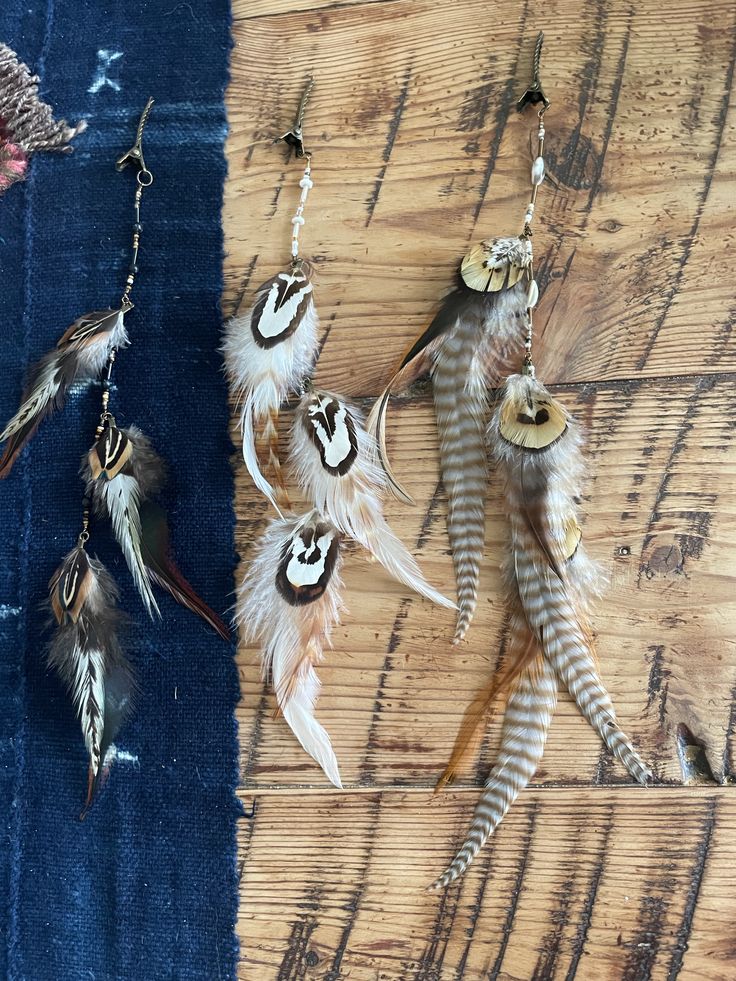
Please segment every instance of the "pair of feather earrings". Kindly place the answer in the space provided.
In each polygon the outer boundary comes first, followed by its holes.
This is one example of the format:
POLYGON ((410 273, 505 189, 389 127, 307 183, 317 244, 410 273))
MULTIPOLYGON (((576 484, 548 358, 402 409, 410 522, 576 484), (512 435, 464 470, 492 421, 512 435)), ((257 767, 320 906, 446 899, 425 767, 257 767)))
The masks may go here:
POLYGON ((383 464, 396 495, 409 499, 390 468, 386 454, 385 417, 391 391, 430 368, 440 441, 441 470, 448 498, 448 529, 455 569, 459 610, 455 641, 463 639, 474 613, 484 538, 484 502, 488 451, 502 478, 511 541, 503 570, 510 616, 507 651, 502 669, 468 709, 449 763, 438 783, 438 789, 450 781, 478 738, 498 697, 507 696, 500 750, 464 842, 446 871, 433 885, 439 889, 460 877, 538 767, 561 682, 607 746, 639 783, 646 783, 652 775, 618 725, 611 700, 600 678, 589 621, 591 601, 602 589, 602 577, 582 546, 578 504, 584 471, 581 431, 562 404, 536 379, 532 356, 532 312, 540 295, 533 273, 532 226, 538 190, 544 179, 545 113, 549 105, 542 88, 539 73, 543 36, 540 32, 535 48, 532 84, 519 101, 518 110, 538 104, 537 152, 531 170, 531 196, 520 235, 481 242, 462 261, 458 287, 448 295, 434 320, 402 360, 371 414, 370 427, 377 437, 383 464), (497 386, 506 370, 523 359, 521 373, 509 375, 486 434, 487 391, 497 386))
POLYGON ((166 480, 166 466, 138 427, 119 428, 110 410, 112 375, 117 353, 130 344, 125 321, 133 306, 130 298, 136 276, 141 233, 140 206, 144 189, 154 182, 141 152, 143 130, 154 102, 150 98, 139 122, 135 145, 116 162, 119 170, 132 161, 137 167, 131 262, 119 307, 92 312, 77 319, 51 350, 31 369, 20 407, 0 437, 6 444, 0 463, 0 477, 7 477, 14 463, 43 420, 61 409, 72 387, 102 379, 102 409, 93 444, 82 460, 81 472, 85 485, 82 525, 75 547, 67 554, 49 582, 50 606, 57 628, 49 649, 48 662, 66 684, 78 715, 89 757, 86 811, 114 757, 114 739, 131 708, 135 693, 134 673, 119 635, 126 619, 118 607, 119 593, 113 577, 98 559, 87 554, 92 513, 109 520, 144 605, 151 617, 161 615, 153 587, 157 585, 205 620, 226 640, 229 636, 228 628, 199 596, 178 569, 170 553, 166 514, 155 499, 166 480))
POLYGON ((343 610, 340 573, 346 540, 356 542, 400 582, 438 605, 454 608, 454 604, 427 583, 413 557, 392 531, 383 513, 382 501, 387 483, 378 461, 378 448, 357 408, 335 393, 314 388, 308 380, 318 356, 318 324, 310 265, 299 255, 299 233, 304 221, 304 208, 312 182, 311 156, 304 148, 302 133, 303 116, 312 85, 311 80, 301 101, 294 127, 281 138, 307 163, 300 181, 301 197, 293 222, 291 265, 258 288, 252 308, 227 324, 223 351, 232 391, 239 404, 244 461, 251 477, 279 513, 269 523, 237 594, 236 619, 249 641, 260 644, 263 674, 272 679, 279 710, 305 750, 322 768, 332 784, 341 787, 338 763, 327 732, 314 716, 320 685, 315 669, 343 610), (279 451, 278 421, 280 405, 292 393, 300 396, 293 420, 289 449, 289 472, 312 507, 304 514, 295 514, 291 507, 279 451), (258 456, 267 460, 276 487, 265 478, 258 456))

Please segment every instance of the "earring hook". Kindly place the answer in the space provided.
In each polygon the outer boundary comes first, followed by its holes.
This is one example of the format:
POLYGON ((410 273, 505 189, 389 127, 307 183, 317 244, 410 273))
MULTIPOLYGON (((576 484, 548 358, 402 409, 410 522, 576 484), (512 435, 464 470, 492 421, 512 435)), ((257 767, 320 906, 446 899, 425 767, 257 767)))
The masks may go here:
POLYGON ((540 66, 542 50, 544 38, 544 34, 541 30, 537 37, 534 53, 532 70, 533 74, 532 81, 517 103, 517 110, 522 113, 527 105, 535 105, 541 102, 543 107, 539 110, 540 118, 549 107, 551 102, 545 97, 540 76, 540 66))
POLYGON ((310 76, 301 98, 293 127, 278 139, 283 140, 289 147, 293 148, 297 158, 309 157, 310 153, 305 149, 303 141, 303 133, 302 129, 304 116, 307 104, 314 86, 314 78, 310 76))
POLYGON ((142 146, 143 131, 154 104, 154 99, 149 97, 138 124, 135 141, 132 147, 116 161, 116 170, 121 171, 130 163, 135 163, 139 166, 138 181, 141 186, 149 186, 153 181, 153 176, 146 166, 144 160, 142 146))

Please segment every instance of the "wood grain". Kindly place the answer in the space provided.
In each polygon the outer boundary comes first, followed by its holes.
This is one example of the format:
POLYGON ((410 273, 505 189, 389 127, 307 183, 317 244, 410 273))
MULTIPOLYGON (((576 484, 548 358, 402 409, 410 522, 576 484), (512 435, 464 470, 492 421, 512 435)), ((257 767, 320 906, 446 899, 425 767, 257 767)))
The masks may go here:
MULTIPOLYGON (((536 30, 546 30, 543 77, 553 105, 547 117, 549 181, 541 190, 535 233, 542 298, 536 319, 538 372, 587 428, 591 473, 584 502, 586 545, 612 580, 595 622, 602 670, 622 723, 657 772, 656 789, 634 788, 565 696, 556 712, 543 765, 461 887, 441 896, 423 893, 462 837, 499 740, 497 719, 456 791, 435 799, 428 793, 446 762, 463 710, 494 668, 504 641, 505 614, 498 569, 506 534, 497 481, 488 482, 486 553, 478 614, 465 644, 451 649, 452 617, 403 591, 356 550, 346 560, 346 615, 323 667, 318 715, 333 737, 347 791, 336 795, 273 711, 274 699, 260 679, 256 651, 243 647, 238 658, 244 697, 239 710, 243 799, 258 802, 257 817, 241 826, 243 978, 460 979, 730 979, 736 976, 736 937, 732 928, 736 745, 736 594, 732 554, 736 543, 736 380, 733 221, 736 157, 733 87, 736 7, 730 0, 589 3, 462 0, 444 6, 425 0, 235 1, 226 210, 226 315, 251 302, 254 287, 285 265, 300 170, 272 140, 289 126, 306 76, 317 78, 304 129, 315 177, 302 236, 305 253, 314 259, 324 344, 317 379, 369 406, 397 356, 430 319, 471 241, 518 230, 525 206, 531 120, 512 111, 525 80, 536 30), (680 721, 702 739, 721 788, 683 788, 673 740, 680 721)), ((452 593, 443 490, 438 481, 435 425, 426 383, 393 402, 388 426, 393 463, 419 507, 389 506, 390 520, 434 584, 452 593)), ((235 454, 237 546, 247 564, 268 513, 235 454)))

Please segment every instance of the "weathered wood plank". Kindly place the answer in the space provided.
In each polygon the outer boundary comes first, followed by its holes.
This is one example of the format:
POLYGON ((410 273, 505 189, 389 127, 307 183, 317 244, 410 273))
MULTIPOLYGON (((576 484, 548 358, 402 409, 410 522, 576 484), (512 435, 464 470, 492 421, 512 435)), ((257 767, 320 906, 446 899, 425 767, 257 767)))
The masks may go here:
MULTIPOLYGON (((674 745, 675 724, 682 721, 706 741, 714 769, 731 774, 736 650, 732 627, 736 614, 731 558, 736 540, 736 457, 734 418, 736 387, 732 378, 712 375, 700 380, 690 378, 566 388, 558 393, 590 430, 591 479, 585 501, 587 546, 612 577, 595 623, 603 672, 623 722, 663 781, 680 780, 674 745)), ((324 685, 317 715, 331 732, 346 784, 363 786, 430 785, 440 773, 467 703, 493 670, 504 635, 504 605, 499 570, 505 532, 498 482, 492 477, 489 488, 486 557, 482 571, 479 609, 465 644, 451 648, 453 615, 410 596, 376 567, 371 570, 357 550, 346 560, 346 602, 350 612, 334 636, 334 648, 320 672, 324 685)), ((393 463, 420 505, 415 510, 389 505, 395 529, 416 552, 430 580, 451 594, 453 587, 442 496, 437 496, 436 440, 431 409, 425 397, 408 399, 389 421, 393 463)), ((325 783, 282 721, 272 719, 273 695, 264 695, 254 650, 241 655, 243 777, 249 786, 325 783)), ((544 783, 618 781, 629 779, 601 753, 600 742, 567 699, 558 708, 538 781, 544 783)), ((247 562, 265 510, 245 481, 238 482, 238 548, 247 562)), ((467 775, 476 782, 488 768, 500 729, 496 719, 476 773, 467 775)))
POLYGON ((731 371, 736 363, 731 335, 736 250, 730 248, 736 155, 731 90, 736 11, 729 0, 670 4, 665 25, 661 5, 651 0, 631 6, 620 1, 581 5, 558 0, 537 8, 510 0, 502 18, 490 17, 482 0, 439 5, 419 0, 401 0, 256 17, 237 22, 230 104, 229 180, 226 205, 228 310, 232 308, 247 279, 252 287, 281 267, 288 252, 289 222, 297 196, 298 168, 270 143, 289 124, 306 74, 318 77, 305 128, 314 154, 315 187, 310 198, 303 247, 317 262, 318 303, 325 325, 336 323, 324 350, 319 374, 337 388, 375 394, 396 357, 427 322, 453 278, 456 265, 471 240, 517 229, 525 206, 530 118, 516 116, 512 105, 528 69, 529 47, 539 26, 547 31, 544 79, 554 103, 548 117, 548 157, 554 182, 541 193, 536 241, 544 290, 537 320, 540 335, 539 360, 549 381, 583 381, 688 372, 731 371))
POLYGON ((736 798, 726 790, 603 788, 592 791, 554 789, 525 793, 461 884, 443 893, 426 893, 426 886, 449 859, 469 820, 476 795, 465 791, 434 799, 417 792, 356 795, 261 796, 255 820, 243 829, 244 868, 239 929, 243 940, 241 978, 265 980, 302 978, 410 981, 488 978, 505 979, 667 979, 675 977, 724 981, 733 977, 735 960, 732 912, 736 891, 732 870, 736 854, 736 798))

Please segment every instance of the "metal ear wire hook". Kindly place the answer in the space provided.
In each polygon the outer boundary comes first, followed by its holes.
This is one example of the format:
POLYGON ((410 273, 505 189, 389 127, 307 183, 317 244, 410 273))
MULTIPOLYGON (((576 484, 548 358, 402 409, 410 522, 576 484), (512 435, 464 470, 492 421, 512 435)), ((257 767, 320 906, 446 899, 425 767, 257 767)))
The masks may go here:
POLYGON ((536 41, 533 62, 533 78, 531 83, 517 103, 517 110, 522 113, 527 105, 535 105, 541 102, 543 107, 539 110, 540 119, 551 104, 544 93, 540 76, 540 68, 541 56, 544 38, 544 33, 540 31, 536 41))
POLYGON ((314 78, 310 76, 300 101, 294 125, 291 130, 282 135, 276 142, 282 140, 293 149, 297 158, 301 158, 310 156, 309 152, 304 148, 302 127, 306 107, 314 85, 314 78))
POLYGON ((135 141, 132 147, 116 161, 116 170, 121 171, 130 163, 135 163, 139 166, 138 183, 142 186, 150 186, 153 182, 153 176, 146 166, 144 160, 142 146, 143 131, 154 103, 154 99, 149 97, 138 124, 135 141))

